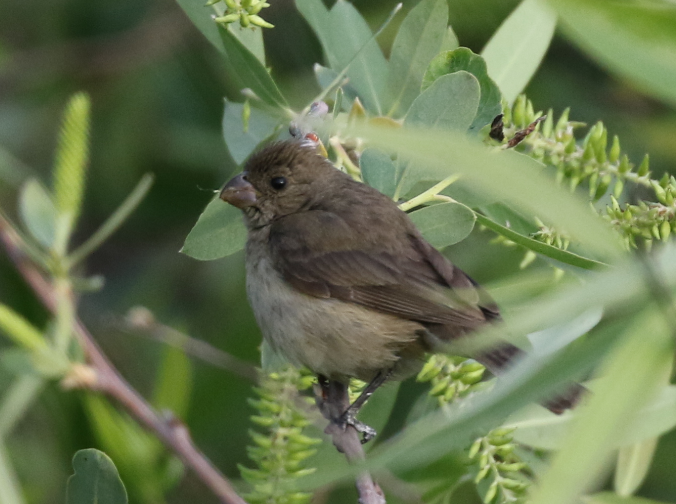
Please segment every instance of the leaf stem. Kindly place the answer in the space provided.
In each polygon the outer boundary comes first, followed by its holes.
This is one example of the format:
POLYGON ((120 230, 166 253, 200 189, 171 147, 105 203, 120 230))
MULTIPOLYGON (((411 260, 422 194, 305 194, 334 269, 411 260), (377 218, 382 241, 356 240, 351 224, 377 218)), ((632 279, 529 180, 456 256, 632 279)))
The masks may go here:
POLYGON ((406 211, 436 199, 451 202, 456 202, 453 198, 446 196, 440 198, 438 193, 455 182, 460 178, 460 174, 454 174, 441 181, 422 193, 399 205, 399 207, 402 211, 406 211))
POLYGON ((80 262, 95 250, 113 234, 138 206, 147 194, 153 182, 154 176, 150 174, 146 174, 141 179, 137 185, 117 209, 102 225, 91 237, 70 254, 66 260, 66 265, 69 269, 80 262))

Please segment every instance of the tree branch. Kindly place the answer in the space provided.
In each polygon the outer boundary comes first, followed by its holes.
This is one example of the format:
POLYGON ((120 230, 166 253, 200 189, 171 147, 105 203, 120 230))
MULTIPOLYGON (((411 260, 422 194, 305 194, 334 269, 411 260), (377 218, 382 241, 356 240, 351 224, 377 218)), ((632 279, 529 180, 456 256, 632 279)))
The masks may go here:
MULTIPOLYGON (((95 379, 89 382, 82 382, 92 389, 100 391, 115 399, 141 424, 151 431, 196 474, 209 489, 225 504, 247 504, 244 500, 237 494, 228 480, 193 443, 187 427, 175 418, 164 417, 157 413, 120 374, 100 349, 92 336, 82 322, 76 316, 73 326, 73 331, 79 339, 88 361, 95 372, 95 379)), ((57 300, 52 286, 24 253, 21 239, 4 217, 0 214, 0 239, 9 257, 40 300, 50 312, 55 313, 57 306, 57 300)))
MULTIPOLYGON (((365 460, 365 454, 361 443, 360 436, 356 429, 350 425, 344 426, 339 424, 338 420, 347 409, 350 404, 347 386, 339 381, 329 380, 325 386, 320 385, 316 391, 317 404, 321 414, 331 422, 324 432, 332 436, 333 443, 340 452, 344 453, 348 461, 352 464, 359 463, 365 460)), ((359 495, 359 504, 387 504, 383 492, 368 472, 364 471, 356 478, 356 485, 359 495)))

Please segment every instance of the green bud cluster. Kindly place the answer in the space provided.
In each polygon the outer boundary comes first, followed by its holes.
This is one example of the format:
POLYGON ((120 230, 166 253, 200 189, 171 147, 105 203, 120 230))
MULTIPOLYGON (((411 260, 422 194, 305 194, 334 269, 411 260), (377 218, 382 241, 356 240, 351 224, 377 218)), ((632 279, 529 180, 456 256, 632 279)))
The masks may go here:
POLYGON ((304 461, 317 451, 312 447, 321 442, 319 439, 307 436, 303 431, 309 423, 306 406, 313 404, 312 398, 299 395, 299 391, 312 387, 313 377, 290 366, 281 371, 272 373, 262 378, 260 386, 253 388, 259 398, 249 400, 250 405, 258 411, 250 420, 263 429, 264 433, 252 430, 250 434, 254 445, 248 447, 249 458, 257 464, 257 470, 239 466, 243 479, 253 486, 253 491, 244 496, 250 503, 281 504, 307 504, 311 498, 311 494, 297 491, 295 483, 297 479, 312 473, 315 469, 305 467, 304 461))
POLYGON ((417 382, 430 382, 431 388, 428 395, 436 397, 440 405, 445 405, 459 397, 463 397, 477 389, 485 371, 485 367, 477 362, 462 357, 448 356, 444 354, 434 354, 427 362, 417 376, 417 382))
POLYGON ((476 439, 469 450, 469 458, 475 463, 476 469, 475 483, 486 488, 483 492, 482 499, 485 504, 504 504, 524 501, 525 495, 530 482, 522 472, 528 466, 514 453, 515 447, 512 436, 514 428, 498 428, 491 431, 485 436, 476 439))
POLYGON ((641 201, 636 205, 626 204, 623 209, 616 199, 612 197, 612 205, 606 209, 606 217, 611 223, 622 235, 627 248, 638 248, 640 242, 648 251, 652 246, 654 241, 662 241, 666 242, 676 229, 676 207, 673 203, 672 193, 676 193, 676 181, 673 176, 669 178, 667 187, 659 186, 665 192, 657 197, 663 200, 671 198, 671 204, 666 204, 662 201, 654 203, 641 201))
MULTIPOLYGON (((555 123, 552 109, 550 109, 545 120, 515 148, 532 157, 556 168, 556 180, 562 184, 565 180, 573 190, 583 181, 587 181, 589 189, 589 196, 595 201, 602 197, 612 188, 612 193, 616 198, 622 193, 626 180, 651 188, 652 183, 649 177, 648 160, 647 155, 638 168, 622 153, 619 138, 615 135, 610 143, 608 132, 602 122, 597 123, 589 129, 585 137, 578 143, 573 132, 586 124, 569 120, 569 109, 565 110, 555 123)), ((526 127, 543 114, 539 111, 535 112, 531 101, 521 94, 511 108, 506 108, 503 120, 505 127, 505 135, 508 139, 517 131, 526 127)))
MULTIPOLYGON (((262 9, 271 6, 264 0, 223 0, 226 6, 224 13, 220 16, 214 16, 214 21, 220 24, 225 25, 238 21, 243 28, 251 27, 272 28, 275 27, 258 15, 262 9)), ((205 6, 214 5, 222 0, 209 0, 205 6)))
MULTIPOLYGON (((567 183, 573 191, 583 182, 587 182, 591 201, 595 201, 610 192, 611 205, 607 207, 604 216, 623 237, 627 249, 643 247, 649 250, 655 241, 667 241, 676 229, 676 179, 666 173, 659 181, 651 178, 648 154, 637 167, 622 153, 618 137, 614 136, 611 143, 606 127, 600 122, 592 126, 581 141, 575 140, 574 131, 585 124, 568 120, 570 110, 566 109, 558 120, 554 121, 552 110, 548 111, 547 118, 517 145, 516 149, 556 168, 556 180, 560 183, 567 183), (627 181, 652 189, 655 195, 656 202, 640 201, 637 205, 627 204, 623 206, 618 202, 627 181)), ((543 113, 534 111, 532 102, 521 94, 511 108, 506 106, 503 121, 507 139, 532 124, 543 113)), ((531 237, 566 251, 570 241, 563 234, 544 225, 536 219, 536 223, 541 229, 531 237)), ((536 254, 528 250, 520 266, 525 267, 535 259, 536 254)), ((510 241, 501 237, 496 240, 507 245, 515 245, 510 241)))

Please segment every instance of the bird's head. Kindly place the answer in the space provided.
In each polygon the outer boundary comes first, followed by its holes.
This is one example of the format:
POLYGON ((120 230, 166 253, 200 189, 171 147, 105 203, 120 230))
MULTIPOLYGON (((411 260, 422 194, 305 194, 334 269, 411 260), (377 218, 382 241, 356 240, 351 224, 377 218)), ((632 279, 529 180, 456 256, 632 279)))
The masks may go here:
POLYGON ((247 226, 253 228, 265 226, 276 218, 306 210, 312 207, 315 202, 320 200, 323 192, 330 186, 332 177, 344 175, 334 168, 330 162, 316 152, 315 148, 310 144, 297 141, 286 141, 273 144, 252 155, 245 164, 244 171, 232 179, 225 185, 220 194, 222 200, 241 209, 245 214, 247 226))

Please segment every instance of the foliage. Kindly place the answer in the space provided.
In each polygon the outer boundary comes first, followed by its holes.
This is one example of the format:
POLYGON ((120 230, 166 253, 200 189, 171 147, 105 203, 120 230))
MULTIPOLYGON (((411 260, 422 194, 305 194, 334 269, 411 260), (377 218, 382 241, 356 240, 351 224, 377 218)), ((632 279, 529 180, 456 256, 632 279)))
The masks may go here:
MULTIPOLYGON (((671 231, 671 179, 650 180, 647 156, 637 169, 622 152, 616 136, 609 147, 608 132, 600 121, 579 140, 574 133, 583 125, 569 120, 567 110, 556 122, 551 110, 544 119, 524 96, 517 97, 537 67, 551 39, 556 20, 554 13, 534 2, 525 1, 504 24, 480 56, 465 48, 443 48, 442 28, 416 39, 411 33, 446 16, 442 2, 424 0, 403 20, 388 63, 350 5, 339 1, 330 11, 318 2, 298 0, 298 7, 321 41, 330 68, 316 73, 325 99, 333 109, 327 131, 319 130, 331 160, 340 168, 397 199, 428 239, 439 248, 464 240, 477 222, 499 234, 504 242, 515 243, 528 250, 522 266, 532 263, 538 256, 552 259, 560 278, 563 264, 578 278, 582 271, 624 261, 617 239, 594 213, 583 207, 577 189, 584 181, 592 203, 602 199, 612 186, 612 205, 603 212, 627 246, 638 247, 637 236, 649 247, 653 237, 667 241, 671 231), (467 135, 495 145, 488 137, 490 123, 502 110, 504 117, 499 132, 503 149, 514 149, 537 162, 512 153, 490 154, 465 139, 467 135), (621 206, 617 199, 624 197, 628 182, 655 189, 658 202, 621 206), (565 182, 576 195, 568 198, 553 184, 565 182), (350 35, 351 44, 335 44, 337 33, 350 35), (453 190, 460 179, 471 192, 453 190), (556 176, 551 176, 542 166, 550 166, 556 176), (350 160, 361 157, 360 167, 350 160)), ((498 426, 502 416, 517 409, 527 399, 545 396, 557 380, 574 378, 603 361, 612 374, 635 331, 629 331, 624 346, 604 328, 595 338, 580 340, 577 366, 566 365, 553 349, 537 349, 539 359, 549 362, 548 380, 538 380, 538 364, 529 370, 526 363, 499 380, 492 390, 474 394, 464 407, 450 406, 444 417, 430 414, 409 427, 400 438, 373 451, 372 466, 408 467, 411 462, 392 462, 405 452, 418 464, 430 462, 449 449, 467 447, 462 435, 470 435, 480 414, 491 412, 482 424, 498 426), (452 429, 454 442, 447 438, 452 429)), ((485 502, 511 502, 523 498, 528 479, 506 475, 526 467, 500 446, 511 446, 511 429, 500 428, 478 438, 469 454, 480 462, 476 481, 487 487, 480 491, 485 502)), ((442 405, 472 390, 483 374, 483 367, 463 359, 433 355, 418 379, 431 382, 431 392, 442 405)), ((586 490, 613 448, 599 441, 594 457, 589 457, 582 483, 568 482, 564 493, 561 484, 554 486, 574 458, 573 452, 557 458, 534 499, 553 499, 552 489, 569 496, 586 490)), ((194 257, 209 259, 235 251, 231 241, 216 240, 206 212, 187 238, 184 250, 194 257)), ((254 100, 250 105, 258 111, 257 128, 267 120, 269 125, 256 131, 258 143, 278 136, 288 119, 285 111, 275 114, 254 100)), ((527 333, 541 324, 554 330, 559 317, 543 315, 533 307, 511 331, 527 333)), ((223 234, 242 235, 225 213, 232 212, 215 201, 208 208, 209 218, 223 234)), ((576 286, 550 294, 563 300, 569 317, 575 313, 567 296, 579 295, 576 286)), ((243 130, 238 114, 224 115, 225 131, 243 130)), ((604 422, 590 420, 569 434, 598 432, 604 422)), ((595 305, 617 307, 621 301, 605 295, 587 299, 595 305)), ((626 399, 615 395, 613 422, 620 421, 626 399)), ((655 391, 654 373, 646 368, 645 398, 655 391)), ((669 345, 665 332, 656 329, 654 351, 669 345)), ((346 477, 346 473, 314 478, 316 484, 346 477)), ((597 276, 604 287, 613 280, 613 273, 597 276)), ((226 134, 226 141, 242 160, 241 144, 233 145, 226 134)), ((589 410, 607 407, 592 398, 589 410)), ((577 339, 589 332, 589 327, 575 334, 577 339)), ((309 107, 295 120, 301 123, 309 107)), ((255 149, 255 141, 250 141, 248 153, 255 149)))
POLYGON ((250 435, 255 445, 248 450, 249 456, 257 465, 259 469, 250 469, 240 465, 240 470, 244 479, 253 486, 253 491, 244 496, 251 502, 289 504, 306 504, 312 497, 312 493, 300 492, 294 486, 295 480, 313 472, 314 468, 303 468, 307 464, 305 460, 316 452, 312 447, 321 441, 302 433, 309 423, 307 408, 314 400, 299 396, 299 391, 306 390, 312 386, 313 376, 303 375, 296 369, 286 365, 285 369, 265 375, 262 382, 255 390, 259 398, 248 402, 258 412, 251 419, 254 423, 265 430, 265 434, 250 430, 250 435))
MULTIPOLYGON (((444 0, 422 0, 414 6, 394 30, 391 15, 375 32, 351 2, 340 0, 329 9, 319 0, 296 0, 296 6, 322 46, 324 61, 314 67, 320 93, 310 97, 311 86, 299 86, 292 98, 275 68, 270 71, 260 28, 273 26, 259 16, 267 2, 177 0, 188 16, 219 53, 218 70, 238 93, 228 93, 222 120, 223 138, 233 160, 239 165, 263 142, 316 131, 334 165, 397 200, 431 243, 453 257, 479 242, 487 235, 524 250, 523 271, 508 279, 508 267, 488 289, 499 300, 511 340, 531 350, 524 360, 500 378, 486 383, 480 365, 452 355, 432 355, 418 379, 430 383, 429 394, 412 407, 403 386, 379 391, 367 408, 387 395, 393 419, 369 448, 367 465, 375 473, 383 471, 383 487, 388 498, 409 485, 428 503, 457 499, 468 486, 487 504, 521 501, 650 504, 640 491, 660 438, 674 428, 676 395, 669 379, 673 342, 676 253, 674 249, 676 179, 668 174, 653 175, 655 156, 637 163, 601 121, 587 129, 567 110, 557 117, 548 109, 545 120, 522 93, 546 54, 555 28, 616 75, 624 77, 655 99, 674 105, 675 11, 672 2, 586 0, 522 1, 479 54, 461 46, 449 22, 449 4, 444 0), (591 377, 591 393, 579 410, 558 417, 532 404, 555 393, 562 383, 591 377), (614 492, 596 493, 615 460, 614 492), (492 138, 493 119, 502 112, 504 141, 492 138), (329 113, 321 119, 312 104, 326 102, 329 113), (390 51, 382 51, 387 36, 394 39, 390 51), (291 109, 301 94, 305 108, 291 109), (402 480, 388 488, 391 473, 402 480)), ((75 231, 94 228, 86 212, 85 179, 93 195, 109 190, 96 176, 88 176, 90 99, 78 92, 66 106, 49 188, 32 175, 18 193, 18 230, 26 252, 58 291, 54 316, 37 315, 20 304, 0 303, 0 330, 7 338, 0 363, 12 382, 0 400, 0 500, 20 504, 25 500, 8 449, 16 423, 32 409, 51 380, 71 389, 93 378, 73 332, 76 298, 103 285, 100 276, 85 276, 84 261, 125 221, 151 187, 147 175, 114 214, 87 239, 75 231)), ((307 377, 287 368, 262 378, 252 405, 257 409, 249 454, 257 469, 240 468, 252 502, 307 502, 315 490, 353 479, 363 468, 337 464, 330 446, 318 445, 306 431, 305 400, 297 392, 308 385, 307 377)), ((77 397, 78 414, 86 413, 86 433, 116 461, 130 493, 138 502, 162 502, 182 476, 181 463, 165 453, 156 439, 100 398, 83 394, 77 397)), ((222 414, 210 393, 192 386, 191 365, 181 352, 166 353, 160 372, 152 377, 156 405, 188 415, 189 397, 202 398, 189 419, 212 438, 240 437, 204 420, 204 405, 222 414)), ((237 211, 214 198, 186 239, 182 252, 202 261, 235 254, 243 248, 246 232, 237 211)), ((502 327, 487 329, 449 349, 453 355, 478 349, 506 335, 502 327)), ((24 180, 31 172, 2 150, 0 154, 0 180, 24 180)), ((232 267, 226 280, 216 265, 200 265, 221 289, 242 290, 232 267)), ((178 130, 162 148, 165 162, 177 148, 183 132, 178 130)), ((110 459, 97 451, 98 470, 112 475, 110 459)), ((203 149, 192 145, 183 153, 197 166, 203 149)), ((204 325, 218 326, 219 336, 240 333, 210 318, 204 325)), ((234 474, 237 455, 223 450, 234 474)), ((181 285, 183 305, 193 292, 181 285)), ((134 285, 149 281, 134 270, 134 285)), ((173 193, 171 205, 183 211, 173 193)), ((218 384, 227 395, 236 389, 218 384)), ((485 248, 470 253, 482 258, 485 248)), ((79 480, 90 485, 95 475, 79 480)))

